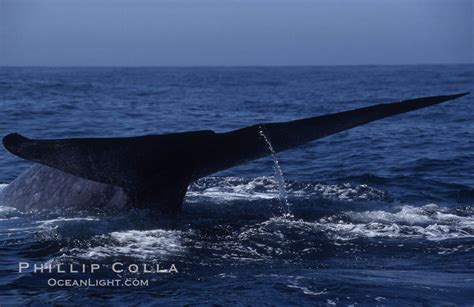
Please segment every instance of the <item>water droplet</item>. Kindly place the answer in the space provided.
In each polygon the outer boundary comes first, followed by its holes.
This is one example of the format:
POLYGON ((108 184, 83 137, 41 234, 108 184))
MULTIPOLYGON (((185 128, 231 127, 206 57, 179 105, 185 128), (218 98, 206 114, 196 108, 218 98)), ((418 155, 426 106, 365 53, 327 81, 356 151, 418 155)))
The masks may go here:
POLYGON ((291 213, 291 205, 288 200, 288 196, 285 185, 285 181, 282 170, 280 166, 274 149, 269 138, 266 134, 263 126, 259 126, 259 133, 265 141, 267 145, 273 159, 274 176, 277 183, 279 194, 279 198, 281 206, 281 212, 285 218, 290 218, 294 216, 291 213))

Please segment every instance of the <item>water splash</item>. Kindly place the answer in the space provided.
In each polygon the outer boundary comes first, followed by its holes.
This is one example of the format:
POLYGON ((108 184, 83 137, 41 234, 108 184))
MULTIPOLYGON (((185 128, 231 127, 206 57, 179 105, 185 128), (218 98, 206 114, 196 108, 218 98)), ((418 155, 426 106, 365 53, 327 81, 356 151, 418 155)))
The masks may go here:
POLYGON ((291 205, 288 200, 288 194, 285 185, 285 181, 282 170, 280 166, 274 149, 270 140, 267 136, 264 131, 264 127, 259 125, 259 133, 265 141, 267 145, 273 159, 274 176, 277 183, 279 194, 279 198, 281 206, 282 213, 284 217, 290 218, 294 216, 291 213, 291 205))

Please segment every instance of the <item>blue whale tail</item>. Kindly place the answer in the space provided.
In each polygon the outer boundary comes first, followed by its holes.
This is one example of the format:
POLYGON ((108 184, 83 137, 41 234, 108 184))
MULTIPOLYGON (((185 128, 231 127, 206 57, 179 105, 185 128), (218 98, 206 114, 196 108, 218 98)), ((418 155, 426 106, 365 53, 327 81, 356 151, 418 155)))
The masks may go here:
POLYGON ((6 149, 19 157, 49 166, 73 175, 90 180, 121 187, 129 196, 130 202, 136 206, 158 206, 162 211, 174 213, 180 210, 189 183, 199 178, 269 155, 270 153, 260 133, 262 129, 271 142, 276 152, 284 151, 315 140, 381 119, 434 105, 465 96, 468 92, 452 95, 425 97, 398 102, 376 105, 337 113, 278 123, 263 123, 224 133, 216 133, 212 131, 199 131, 121 138, 89 138, 36 140, 27 138, 15 133, 5 136, 2 141, 6 149))

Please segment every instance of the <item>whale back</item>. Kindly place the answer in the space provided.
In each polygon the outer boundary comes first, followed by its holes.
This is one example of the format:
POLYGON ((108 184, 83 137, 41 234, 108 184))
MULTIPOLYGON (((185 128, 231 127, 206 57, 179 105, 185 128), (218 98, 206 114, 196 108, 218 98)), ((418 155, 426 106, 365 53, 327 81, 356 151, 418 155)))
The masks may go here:
POLYGON ((12 207, 22 211, 48 210, 51 211, 59 210, 62 212, 69 210, 78 211, 84 210, 85 211, 97 210, 103 212, 112 212, 125 209, 127 202, 127 197, 121 188, 84 179, 41 164, 33 164, 30 168, 25 171, 7 186, 0 190, 0 205, 12 207))

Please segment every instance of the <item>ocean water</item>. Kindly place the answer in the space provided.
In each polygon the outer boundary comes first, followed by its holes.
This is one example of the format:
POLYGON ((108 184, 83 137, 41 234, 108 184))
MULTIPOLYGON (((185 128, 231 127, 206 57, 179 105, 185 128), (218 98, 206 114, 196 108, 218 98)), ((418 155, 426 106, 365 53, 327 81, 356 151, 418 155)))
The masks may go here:
MULTIPOLYGON (((474 299, 474 93, 452 102, 368 124, 277 155, 291 216, 282 214, 281 187, 275 177, 272 156, 194 182, 187 191, 183 213, 174 219, 144 210, 105 215, 88 212, 48 212, 40 209, 24 213, 0 203, 0 304, 22 304, 28 303, 111 304, 256 304, 340 305, 363 304, 395 305, 442 304, 473 305, 474 299), (50 279, 80 279, 146 280, 149 285, 64 287, 47 285, 50 279), (102 266, 98 272, 50 273, 18 272, 19 262, 57 266, 102 266), (112 272, 111 265, 117 262, 124 264, 175 266, 178 273, 112 272)), ((131 136, 148 134, 207 129, 221 132, 260 122, 283 121, 423 96, 473 91, 474 65, 418 66, 154 68, 0 68, 0 136, 14 131, 35 138, 131 136)), ((9 154, 2 148, 0 152, 0 189, 6 186, 32 164, 9 154)))

